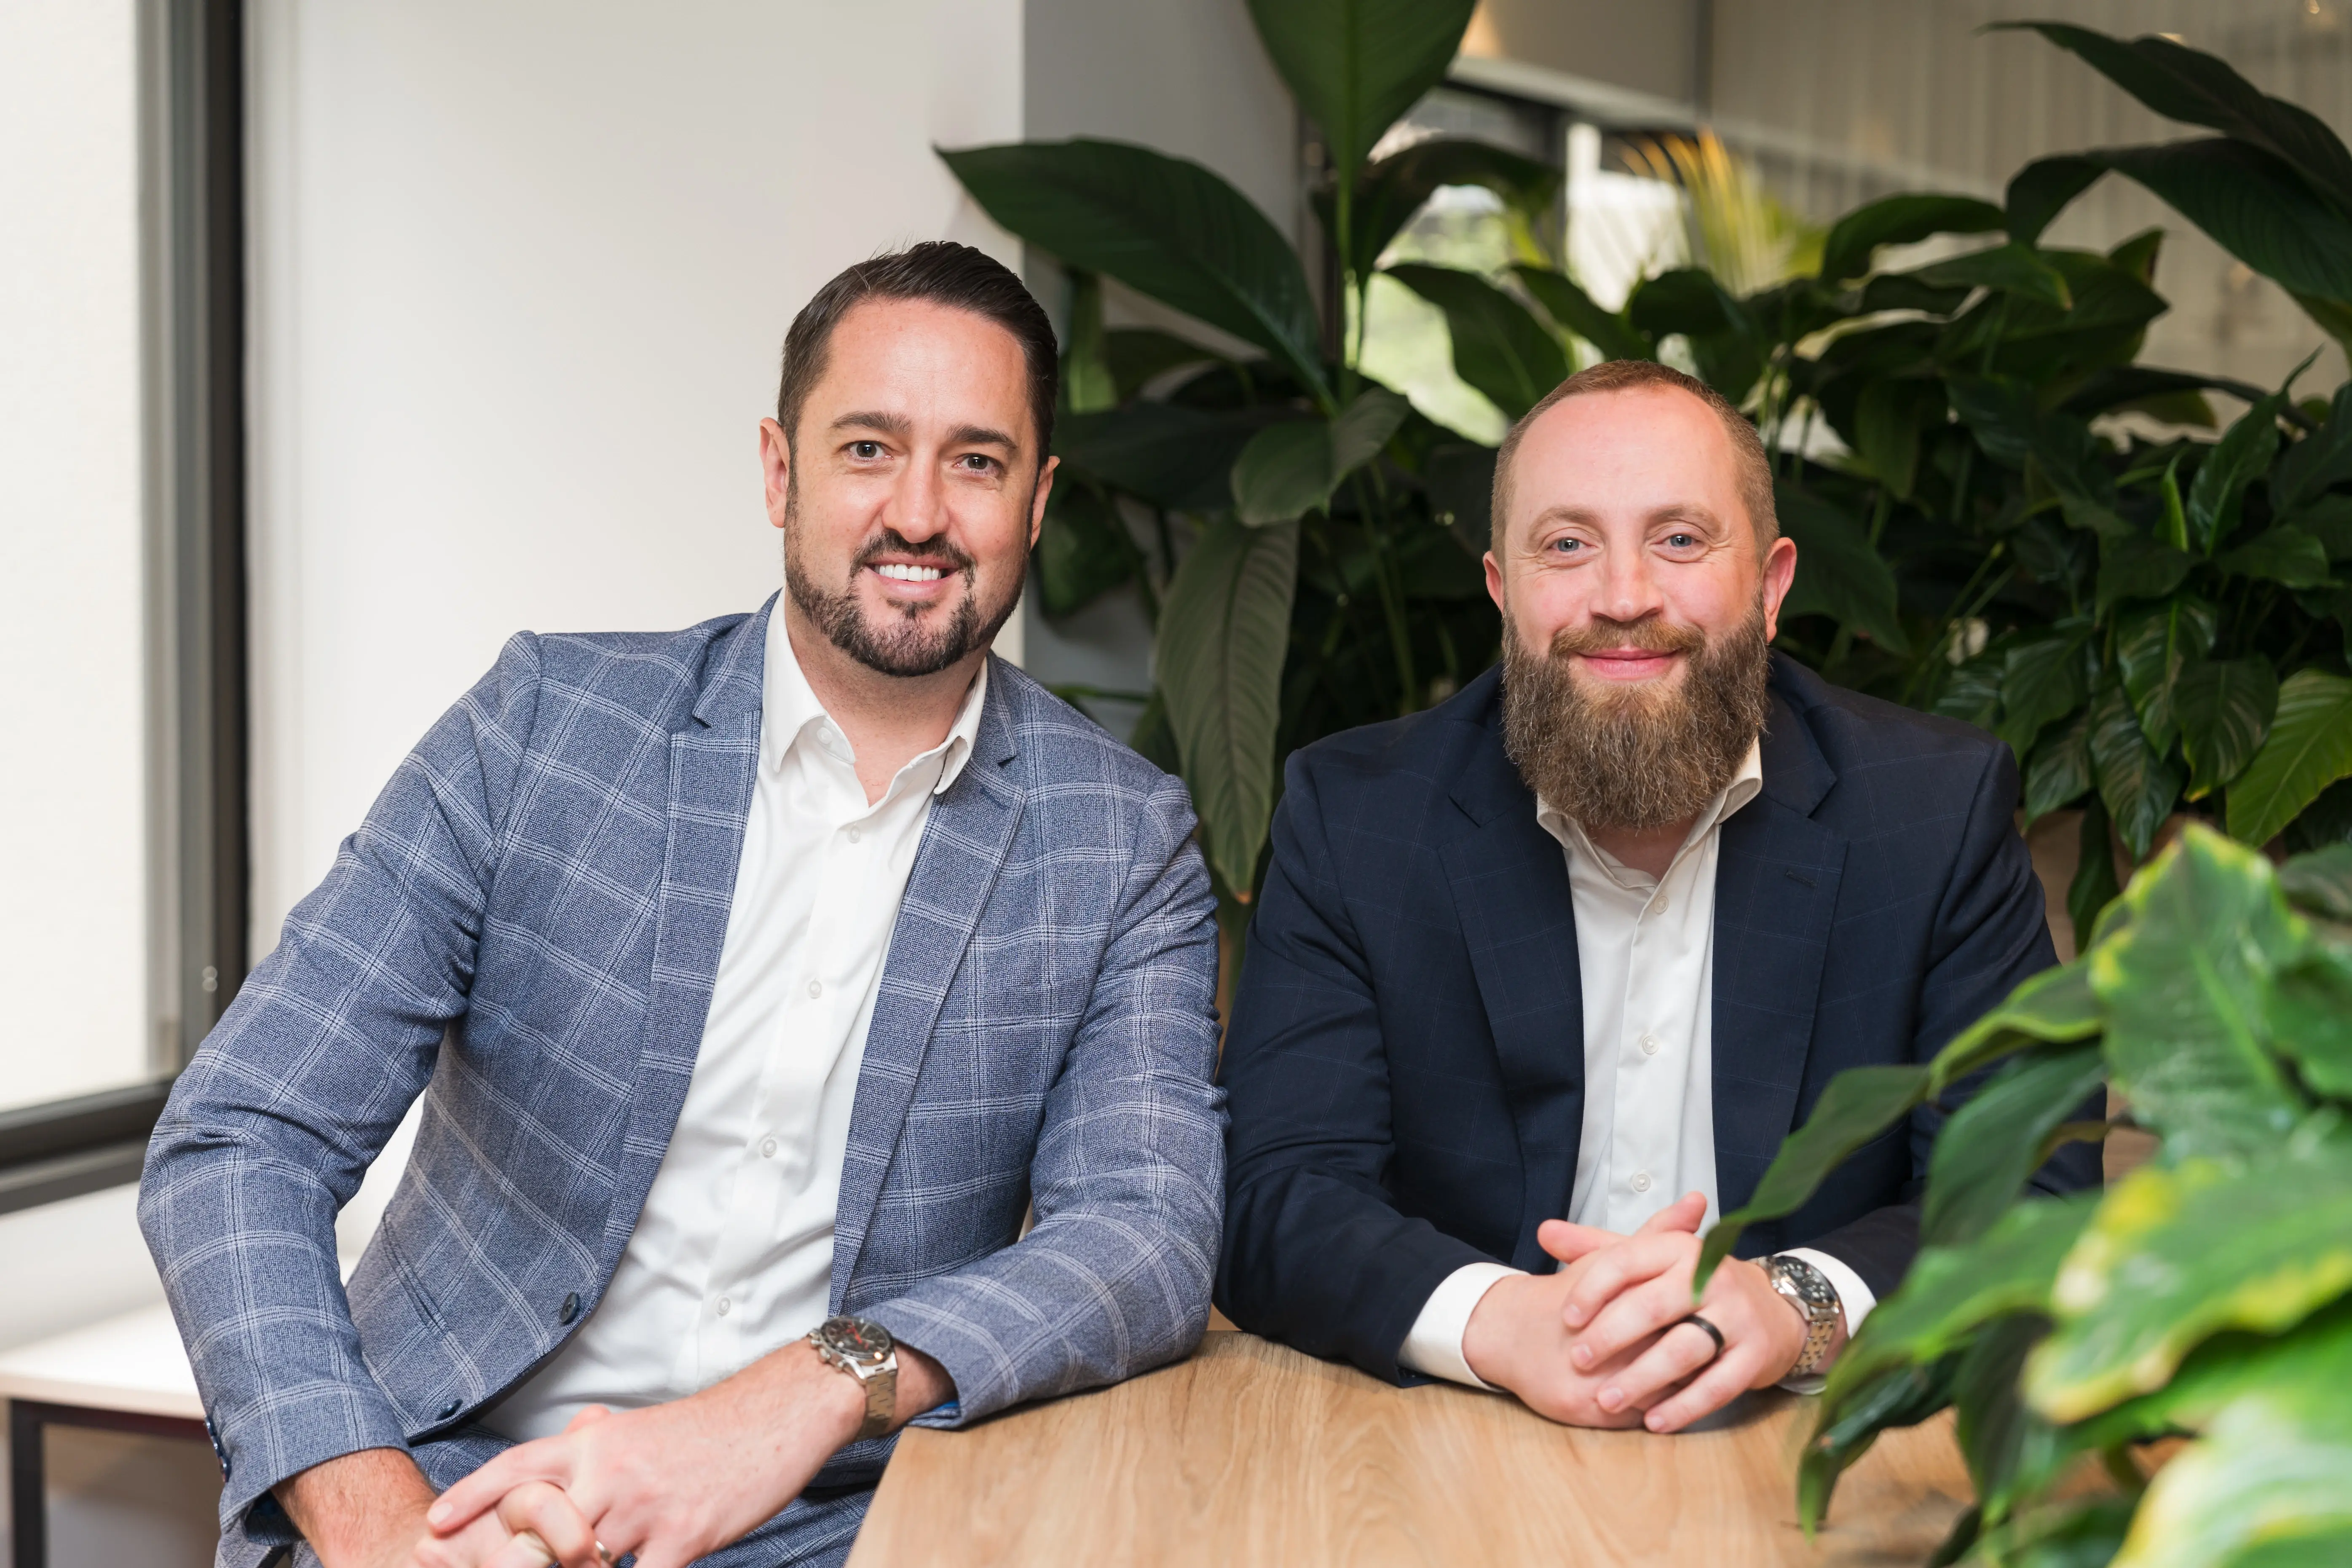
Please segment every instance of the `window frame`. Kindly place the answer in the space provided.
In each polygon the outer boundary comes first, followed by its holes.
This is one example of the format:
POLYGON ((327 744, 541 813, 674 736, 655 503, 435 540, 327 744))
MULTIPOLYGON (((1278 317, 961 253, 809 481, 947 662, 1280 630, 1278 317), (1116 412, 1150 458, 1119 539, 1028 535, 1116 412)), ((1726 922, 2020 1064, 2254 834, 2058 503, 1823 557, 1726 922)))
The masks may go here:
POLYGON ((0 1215, 134 1181, 171 1084, 246 977, 248 901, 246 577, 244 7, 241 0, 137 0, 143 420, 147 901, 149 1080, 0 1112, 0 1215))

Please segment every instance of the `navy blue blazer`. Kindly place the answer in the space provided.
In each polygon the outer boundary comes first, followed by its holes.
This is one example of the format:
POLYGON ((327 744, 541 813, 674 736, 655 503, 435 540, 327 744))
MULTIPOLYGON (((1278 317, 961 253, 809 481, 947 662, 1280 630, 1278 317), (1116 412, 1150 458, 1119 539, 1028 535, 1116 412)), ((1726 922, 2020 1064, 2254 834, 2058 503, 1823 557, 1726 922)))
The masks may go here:
MULTIPOLYGON (((1457 1267, 1483 1259, 1548 1271, 1536 1229, 1568 1210, 1582 1123, 1584 1034, 1572 899, 1561 847, 1538 823, 1533 794, 1504 752, 1496 670, 1433 710, 1328 738, 1292 756, 1220 1073, 1229 1091, 1227 1207, 1216 1301, 1239 1326, 1405 1383, 1395 1355, 1431 1291, 1457 1267)), ((1722 1210, 1746 1204, 1780 1146, 1838 1072, 1856 1065, 1922 1062, 2023 980, 2055 963, 2042 889, 2014 824, 2019 782, 2010 748, 1979 729, 1843 690, 1774 654, 1759 795, 1721 827, 1717 889, 1712 1045, 1717 1172, 1722 1210)), ((1841 1258, 1882 1297, 1898 1283, 1917 1247, 1917 1203, 1940 1113, 1929 1108, 1856 1152, 1799 1213, 1746 1233, 1743 1257, 1805 1244, 1841 1258)), ((2096 1147, 2072 1144, 2035 1179, 2054 1191, 2098 1180, 2096 1147)))

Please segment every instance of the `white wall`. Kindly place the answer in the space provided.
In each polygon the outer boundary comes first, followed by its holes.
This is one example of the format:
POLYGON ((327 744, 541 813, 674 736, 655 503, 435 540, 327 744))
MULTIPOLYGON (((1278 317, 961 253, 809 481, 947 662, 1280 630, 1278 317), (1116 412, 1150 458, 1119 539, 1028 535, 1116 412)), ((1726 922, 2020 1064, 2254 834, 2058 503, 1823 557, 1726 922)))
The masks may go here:
POLYGON ((930 150, 1022 134, 1022 0, 685 3, 258 0, 250 15, 255 489, 252 517, 254 952, 268 952, 286 909, 315 882, 405 749, 487 666, 513 630, 662 628, 755 606, 780 582, 779 544, 761 506, 754 426, 772 403, 782 331, 812 290, 846 263, 894 244, 942 236, 977 243, 1017 265, 1019 247, 971 208, 930 150))
POLYGON ((0 948, 19 977, 0 1045, 0 1106, 33 1103, 113 1087, 146 1076, 145 786, 137 58, 133 0, 9 0, 0 15, 0 948))

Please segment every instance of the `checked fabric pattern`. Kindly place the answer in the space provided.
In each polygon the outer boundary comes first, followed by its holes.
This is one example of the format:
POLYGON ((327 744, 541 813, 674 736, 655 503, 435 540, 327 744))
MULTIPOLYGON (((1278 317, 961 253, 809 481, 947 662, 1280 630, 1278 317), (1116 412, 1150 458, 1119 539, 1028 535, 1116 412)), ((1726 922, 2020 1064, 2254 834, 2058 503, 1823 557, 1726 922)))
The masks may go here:
MULTIPOLYGON (((299 1470, 363 1447, 408 1447, 443 1483, 493 1451, 473 1415, 535 1369, 593 1310, 620 1258, 673 1130, 703 1029, 757 764, 764 638, 769 606, 669 635, 520 636, 409 756, 180 1079, 151 1143, 140 1208, 223 1456, 222 1563, 255 1564, 294 1539, 267 1489, 299 1470), (331 1223, 405 1111, 423 1094, 415 1152, 345 1296, 331 1223)), ((926 1420, 953 1426, 1020 1402, 1119 1379, 1188 1352, 1204 1328, 1222 1208, 1222 1091, 1214 1087, 1214 906, 1184 790, 1001 660, 996 662, 971 762, 933 805, 886 962, 856 1096, 836 1226, 833 1308, 870 1315, 947 1365, 961 1400, 926 1420)), ((854 1522, 887 1441, 850 1448, 822 1477, 854 1522)))

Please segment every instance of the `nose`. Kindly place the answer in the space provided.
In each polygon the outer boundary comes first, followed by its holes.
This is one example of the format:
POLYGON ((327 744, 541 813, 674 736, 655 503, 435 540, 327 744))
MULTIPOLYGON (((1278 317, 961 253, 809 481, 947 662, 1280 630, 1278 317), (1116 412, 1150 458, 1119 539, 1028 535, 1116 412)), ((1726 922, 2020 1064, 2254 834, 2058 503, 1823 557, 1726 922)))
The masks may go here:
POLYGON ((934 463, 917 461, 905 465, 886 502, 884 522, 909 543, 920 544, 945 532, 949 522, 945 488, 934 463))
POLYGON ((1664 601, 1649 551, 1637 547, 1630 550, 1611 548, 1603 553, 1598 598, 1591 606, 1593 615, 1628 624, 1664 611, 1664 601))

